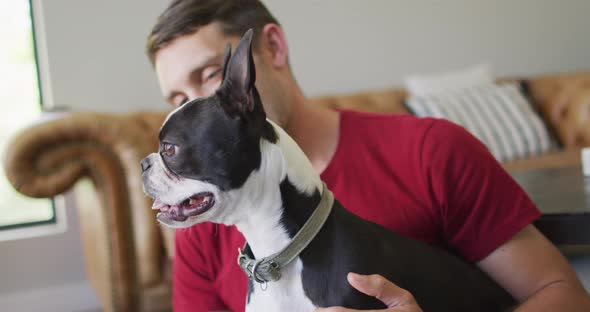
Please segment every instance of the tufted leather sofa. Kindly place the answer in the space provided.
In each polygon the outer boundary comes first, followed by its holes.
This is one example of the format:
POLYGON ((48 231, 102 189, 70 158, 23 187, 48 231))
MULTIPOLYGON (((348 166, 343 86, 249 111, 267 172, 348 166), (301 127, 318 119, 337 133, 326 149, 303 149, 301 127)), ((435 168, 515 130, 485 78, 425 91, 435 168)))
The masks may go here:
MULTIPOLYGON (((158 225, 150 208, 151 200, 142 193, 140 159, 157 149, 157 132, 167 113, 142 113, 124 115, 89 113, 71 113, 48 117, 29 127, 14 138, 4 160, 5 169, 9 180, 19 192, 32 197, 51 197, 74 188, 77 199, 84 245, 87 274, 106 311, 170 311, 171 283, 170 269, 173 251, 173 232, 158 225)), ((523 80, 528 85, 529 95, 547 124, 563 145, 560 151, 537 157, 503 164, 509 171, 579 164, 579 147, 590 146, 590 73, 574 73, 527 78, 523 80)), ((386 113, 408 113, 403 104, 406 93, 402 88, 346 95, 330 96, 311 99, 318 104, 329 107, 386 113)))

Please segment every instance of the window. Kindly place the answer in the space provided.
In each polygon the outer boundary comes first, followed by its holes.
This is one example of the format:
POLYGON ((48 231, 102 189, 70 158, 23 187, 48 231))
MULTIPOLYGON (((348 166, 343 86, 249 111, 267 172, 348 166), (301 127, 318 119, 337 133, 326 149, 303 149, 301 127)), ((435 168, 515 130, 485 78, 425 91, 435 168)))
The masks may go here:
MULTIPOLYGON (((11 0, 9 1, 0 1, 0 51, 0 156, 8 148, 7 143, 17 130, 39 117, 41 113, 41 97, 36 58, 31 6, 30 0, 11 0)), ((0 230, 11 229, 31 225, 55 223, 55 208, 52 201, 44 199, 31 199, 17 193, 12 187, 6 178, 3 166, 0 166, 0 230)))

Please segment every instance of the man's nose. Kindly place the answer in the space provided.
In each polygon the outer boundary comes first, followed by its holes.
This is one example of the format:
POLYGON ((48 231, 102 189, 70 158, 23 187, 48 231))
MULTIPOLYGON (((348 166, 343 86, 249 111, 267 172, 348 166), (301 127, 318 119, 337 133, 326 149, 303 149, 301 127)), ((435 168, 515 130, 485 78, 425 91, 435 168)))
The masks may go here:
POLYGON ((152 165, 152 162, 149 156, 147 157, 146 157, 141 161, 141 165, 142 173, 149 169, 152 165))

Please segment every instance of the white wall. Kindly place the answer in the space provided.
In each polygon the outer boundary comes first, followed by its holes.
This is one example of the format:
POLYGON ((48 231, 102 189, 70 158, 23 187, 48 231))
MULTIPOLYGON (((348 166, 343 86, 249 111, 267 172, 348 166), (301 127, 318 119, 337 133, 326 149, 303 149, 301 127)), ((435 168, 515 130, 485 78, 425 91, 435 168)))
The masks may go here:
POLYGON ((291 1, 268 0, 269 6, 284 25, 291 49, 292 65, 301 85, 310 95, 386 87, 400 84, 406 74, 447 70, 489 60, 499 75, 537 74, 578 70, 590 70, 590 20, 588 16, 590 1, 584 0, 487 0, 381 0, 361 1, 355 0, 291 1))
POLYGON ((48 73, 51 84, 50 90, 45 90, 45 101, 48 105, 88 111, 92 110, 122 112, 137 109, 167 109, 162 100, 153 71, 144 52, 145 40, 160 11, 165 7, 167 1, 157 0, 45 0, 35 0, 42 12, 46 49, 46 54, 40 56, 48 61, 43 70, 48 73))
MULTIPOLYGON (((495 0, 491 1, 455 0, 373 0, 369 1, 353 0, 266 0, 267 5, 282 23, 287 33, 293 67, 298 80, 308 95, 382 88, 400 84, 406 74, 448 70, 484 61, 490 61, 499 75, 522 75, 590 69, 590 43, 588 39, 590 0, 555 1, 551 0, 495 0)), ((146 37, 155 19, 168 1, 158 0, 93 1, 88 0, 42 0, 48 51, 53 96, 47 101, 79 110, 123 111, 144 109, 157 110, 166 109, 160 96, 154 75, 143 52, 146 37)))
MULTIPOLYGON (((66 196, 62 196, 56 200, 58 216, 60 223, 67 223, 66 230, 56 230, 50 235, 14 240, 0 241, 0 311, 27 311, 31 312, 40 311, 47 312, 98 311, 100 307, 97 297, 86 277, 84 265, 77 209, 73 209, 74 197, 69 192, 66 196)), ((0 237, 6 238, 6 233, 0 233, 0 237)))

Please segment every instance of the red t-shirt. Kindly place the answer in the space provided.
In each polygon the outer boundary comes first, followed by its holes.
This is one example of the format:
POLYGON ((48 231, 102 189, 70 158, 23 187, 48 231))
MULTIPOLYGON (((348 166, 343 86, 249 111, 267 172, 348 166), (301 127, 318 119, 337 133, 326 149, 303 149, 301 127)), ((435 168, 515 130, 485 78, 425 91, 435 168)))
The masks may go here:
MULTIPOLYGON (((493 157, 484 145, 462 128, 447 121, 427 118, 420 119, 410 115, 383 115, 340 111, 340 137, 335 155, 321 176, 336 197, 347 209, 363 218, 381 225, 402 235, 448 249, 473 262, 481 260, 541 214, 527 196, 493 157)), ((246 277, 236 263, 237 249, 245 244, 243 236, 233 227, 205 223, 176 231, 176 251, 173 269, 173 310, 180 312, 222 310, 243 311, 245 307, 247 287, 246 277)))

